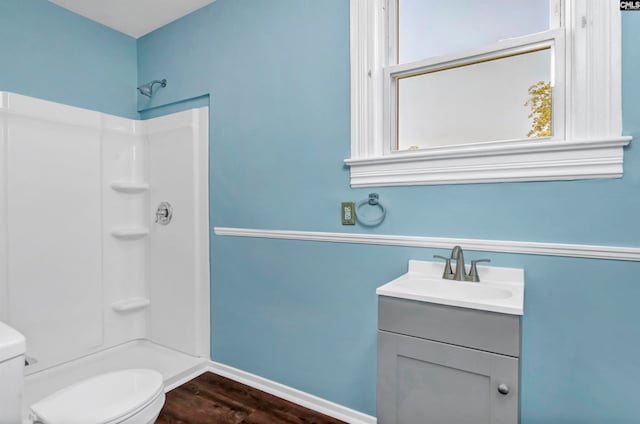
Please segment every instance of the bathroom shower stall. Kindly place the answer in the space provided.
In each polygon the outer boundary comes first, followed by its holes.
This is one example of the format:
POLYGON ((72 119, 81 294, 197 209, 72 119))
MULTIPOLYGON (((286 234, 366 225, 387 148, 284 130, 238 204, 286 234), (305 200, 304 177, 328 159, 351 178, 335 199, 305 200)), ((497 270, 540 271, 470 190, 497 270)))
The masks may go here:
POLYGON ((132 120, 1 91, 0 96, 0 319, 26 335, 28 362, 24 404, 29 404, 75 380, 109 370, 137 367, 155 368, 162 373, 169 387, 206 363, 210 356, 208 201, 208 108, 199 108, 145 121, 132 120))

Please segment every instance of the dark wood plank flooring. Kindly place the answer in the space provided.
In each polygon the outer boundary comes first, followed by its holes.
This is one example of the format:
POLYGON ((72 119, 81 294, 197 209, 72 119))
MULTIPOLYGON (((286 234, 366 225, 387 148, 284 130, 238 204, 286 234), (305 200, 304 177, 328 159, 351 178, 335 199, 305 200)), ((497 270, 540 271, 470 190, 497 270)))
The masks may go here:
POLYGON ((302 424, 339 424, 343 422, 316 412, 224 377, 208 372, 167 393, 165 404, 155 424, 302 424))

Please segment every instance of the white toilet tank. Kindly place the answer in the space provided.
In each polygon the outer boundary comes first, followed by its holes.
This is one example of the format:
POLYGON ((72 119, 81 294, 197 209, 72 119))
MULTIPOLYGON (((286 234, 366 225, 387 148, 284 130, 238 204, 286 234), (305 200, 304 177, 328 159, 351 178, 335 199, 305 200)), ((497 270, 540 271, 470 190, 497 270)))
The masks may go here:
POLYGON ((0 321, 0 424, 14 424, 22 422, 22 405, 24 385, 24 359, 26 345, 24 336, 14 329, 5 324, 0 321))

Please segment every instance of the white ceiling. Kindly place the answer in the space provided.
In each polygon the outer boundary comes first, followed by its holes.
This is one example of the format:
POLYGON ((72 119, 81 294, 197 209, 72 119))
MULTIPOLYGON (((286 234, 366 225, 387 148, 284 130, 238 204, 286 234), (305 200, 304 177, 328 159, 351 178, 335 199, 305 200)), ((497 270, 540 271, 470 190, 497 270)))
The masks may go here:
POLYGON ((138 38, 152 31, 215 1, 216 0, 48 0, 53 3, 85 17, 105 25, 133 37, 138 38))

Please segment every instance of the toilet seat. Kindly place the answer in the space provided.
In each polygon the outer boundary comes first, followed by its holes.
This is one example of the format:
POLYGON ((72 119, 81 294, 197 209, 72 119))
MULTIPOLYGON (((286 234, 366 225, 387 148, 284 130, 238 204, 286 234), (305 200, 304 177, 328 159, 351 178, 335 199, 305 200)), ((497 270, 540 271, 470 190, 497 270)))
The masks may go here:
POLYGON ((162 375, 156 371, 147 369, 129 369, 104 374, 85 380, 61 390, 32 405, 30 409, 33 422, 45 424, 112 424, 121 423, 136 415, 148 407, 155 406, 159 410, 164 402, 164 391, 162 375))

